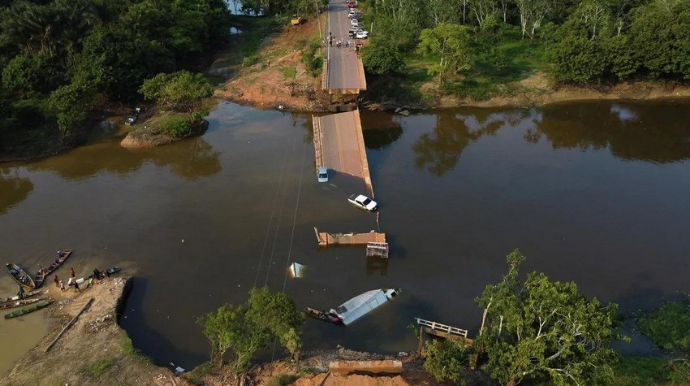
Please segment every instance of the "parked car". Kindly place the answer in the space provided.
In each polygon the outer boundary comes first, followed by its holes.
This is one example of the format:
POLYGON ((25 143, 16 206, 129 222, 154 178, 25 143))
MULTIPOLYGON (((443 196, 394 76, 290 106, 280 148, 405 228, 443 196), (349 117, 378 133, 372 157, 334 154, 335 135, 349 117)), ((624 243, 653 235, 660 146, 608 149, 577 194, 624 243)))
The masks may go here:
POLYGON ((357 25, 358 27, 358 19, 352 19, 351 22, 351 24, 353 27, 357 25))
POLYGON ((317 168, 317 178, 318 182, 328 182, 329 178, 327 168, 325 167, 321 166, 317 168))
POLYGON ((368 31, 362 30, 358 30, 355 34, 355 38, 360 39, 367 39, 368 37, 368 31))
POLYGON ((353 194, 347 200, 358 208, 371 212, 377 211, 378 207, 377 203, 373 200, 363 195, 359 195, 353 194))
POLYGON ((137 116, 130 116, 125 120, 125 124, 129 126, 130 125, 131 125, 137 121, 137 116))
POLYGON ((352 19, 353 18, 357 18, 357 12, 353 11, 350 11, 348 14, 348 18, 352 19))

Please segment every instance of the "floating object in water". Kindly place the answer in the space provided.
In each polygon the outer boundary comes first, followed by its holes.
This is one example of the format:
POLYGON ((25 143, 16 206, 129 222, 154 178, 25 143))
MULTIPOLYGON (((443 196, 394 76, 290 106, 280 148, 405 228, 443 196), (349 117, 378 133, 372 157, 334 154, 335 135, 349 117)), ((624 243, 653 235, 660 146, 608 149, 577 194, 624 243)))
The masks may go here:
POLYGON ((401 291, 400 289, 378 289, 369 291, 368 291, 349 300, 336 308, 329 311, 328 313, 337 316, 341 319, 343 324, 348 325, 387 302, 387 301, 397 297, 401 291))
POLYGON ((301 264, 294 262, 290 265, 289 270, 290 273, 292 278, 303 278, 304 274, 305 266, 301 264))

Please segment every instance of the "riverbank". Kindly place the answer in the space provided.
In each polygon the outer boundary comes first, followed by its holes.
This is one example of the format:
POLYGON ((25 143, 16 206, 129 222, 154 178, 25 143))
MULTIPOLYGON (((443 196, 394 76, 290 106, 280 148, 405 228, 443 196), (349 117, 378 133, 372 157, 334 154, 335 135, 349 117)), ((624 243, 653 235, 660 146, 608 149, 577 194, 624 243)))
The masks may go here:
MULTIPOLYGON (((690 97, 690 85, 673 82, 625 82, 617 84, 596 84, 588 86, 581 86, 556 83, 546 72, 537 70, 514 81, 499 85, 496 92, 490 93, 486 98, 476 99, 471 96, 458 96, 440 89, 434 77, 414 75, 422 69, 413 66, 407 75, 400 77, 367 77, 369 89, 359 96, 363 109, 376 110, 393 110, 397 108, 428 109, 443 109, 463 106, 476 107, 512 107, 539 106, 557 103, 593 100, 643 100, 690 97)), ((309 41, 320 41, 317 21, 312 20, 298 27, 289 26, 273 29, 274 33, 261 38, 261 42, 244 61, 229 66, 225 60, 219 60, 207 71, 211 75, 225 74, 229 77, 226 83, 215 92, 216 97, 237 103, 265 109, 283 105, 293 110, 308 112, 327 112, 330 99, 321 88, 320 76, 313 77, 302 63, 301 56, 306 49, 309 41)), ((248 27, 247 34, 266 33, 266 29, 248 27)))
POLYGON ((68 291, 62 292, 52 286, 48 286, 49 295, 57 301, 48 309, 51 319, 49 332, 39 344, 25 355, 15 366, 8 376, 0 381, 0 385, 27 386, 79 385, 100 383, 115 384, 106 380, 116 380, 118 385, 136 385, 151 384, 156 379, 170 379, 173 375, 170 370, 156 367, 146 358, 138 354, 127 335, 118 325, 116 321, 118 308, 122 306, 133 283, 132 278, 118 278, 114 277, 105 279, 91 288, 83 288, 81 292, 68 291), (66 324, 88 303, 91 298, 95 299, 71 328, 64 333, 50 351, 46 352, 47 348, 66 324))

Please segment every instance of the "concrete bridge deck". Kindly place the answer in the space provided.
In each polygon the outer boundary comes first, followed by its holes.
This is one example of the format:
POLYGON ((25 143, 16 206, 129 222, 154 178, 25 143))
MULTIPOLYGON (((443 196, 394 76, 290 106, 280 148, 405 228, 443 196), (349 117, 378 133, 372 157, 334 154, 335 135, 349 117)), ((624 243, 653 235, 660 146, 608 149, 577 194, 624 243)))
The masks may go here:
POLYGON ((319 117, 313 116, 314 134, 314 141, 317 166, 324 166, 337 172, 351 175, 360 178, 365 182, 370 195, 374 196, 364 142, 359 111, 355 111, 328 115, 319 117))

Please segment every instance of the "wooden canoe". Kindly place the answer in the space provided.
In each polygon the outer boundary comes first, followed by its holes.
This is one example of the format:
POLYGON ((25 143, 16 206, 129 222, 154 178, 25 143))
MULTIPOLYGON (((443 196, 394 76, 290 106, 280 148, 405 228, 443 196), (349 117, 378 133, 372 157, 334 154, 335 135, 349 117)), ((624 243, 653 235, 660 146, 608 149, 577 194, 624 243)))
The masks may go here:
POLYGON ((42 300, 41 298, 31 298, 27 299, 23 298, 23 299, 8 302, 0 303, 0 310, 9 309, 13 308, 20 307, 36 303, 42 300))
POLYGON ((0 298, 0 309, 6 303, 11 303, 15 302, 19 300, 22 300, 34 297, 43 293, 42 291, 38 290, 33 290, 25 293, 22 298, 19 298, 19 296, 15 296, 6 298, 0 298))
POLYGON ((62 257, 58 257, 57 259, 53 261, 51 265, 44 269, 44 275, 39 272, 35 275, 34 281, 35 283, 35 288, 38 288, 44 284, 45 280, 49 278, 49 276, 61 266, 73 252, 71 249, 64 249, 62 257))
POLYGON ((342 324, 342 320, 337 316, 327 312, 309 307, 305 307, 304 312, 310 316, 322 321, 335 324, 342 324))
POLYGON ((24 308, 19 309, 15 311, 5 314, 4 319, 8 319, 21 316, 35 311, 39 310, 48 306, 55 301, 51 299, 47 299, 36 303, 24 308))
POLYGON ((19 284, 32 288, 36 287, 34 280, 20 267, 16 264, 12 263, 7 263, 6 266, 7 270, 10 274, 19 284))

